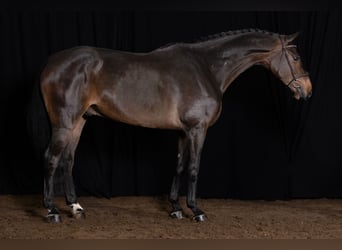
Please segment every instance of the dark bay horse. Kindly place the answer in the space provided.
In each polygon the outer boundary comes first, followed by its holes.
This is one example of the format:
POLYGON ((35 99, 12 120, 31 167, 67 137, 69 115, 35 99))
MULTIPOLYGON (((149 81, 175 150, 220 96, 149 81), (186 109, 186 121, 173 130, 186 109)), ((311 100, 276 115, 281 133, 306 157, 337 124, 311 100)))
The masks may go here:
POLYGON ((95 115, 105 117, 129 124, 152 128, 179 130, 178 163, 172 183, 169 198, 172 208, 170 215, 175 218, 182 218, 182 209, 179 202, 180 176, 184 169, 188 172, 187 207, 191 209, 197 222, 205 220, 206 214, 196 205, 196 189, 202 148, 206 137, 207 129, 216 122, 221 112, 223 95, 229 86, 240 74, 253 65, 260 65, 266 67, 292 91, 295 99, 308 99, 311 95, 312 88, 309 75, 303 68, 296 46, 292 42, 299 34, 284 35, 261 30, 250 29, 225 32, 204 41, 193 43, 178 43, 163 47, 147 53, 132 53, 93 47, 75 47, 61 51, 50 56, 48 62, 42 72, 40 80, 40 89, 51 126, 51 137, 45 152, 44 195, 43 204, 48 210, 48 222, 60 222, 60 214, 54 203, 54 193, 53 186, 55 170, 62 167, 64 175, 64 188, 67 205, 71 207, 71 213, 77 217, 84 215, 84 210, 78 202, 74 187, 72 172, 75 151, 87 117, 95 115))

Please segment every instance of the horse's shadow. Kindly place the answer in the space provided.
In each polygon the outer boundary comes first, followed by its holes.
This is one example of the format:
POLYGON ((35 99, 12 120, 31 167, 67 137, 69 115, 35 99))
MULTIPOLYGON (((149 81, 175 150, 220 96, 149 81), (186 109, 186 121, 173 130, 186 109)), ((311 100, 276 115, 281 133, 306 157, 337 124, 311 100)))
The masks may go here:
MULTIPOLYGON (((29 217, 34 219, 38 219, 44 221, 46 220, 46 210, 43 206, 42 203, 42 199, 43 201, 42 195, 21 195, 17 196, 14 196, 14 203, 29 217)), ((69 210, 65 208, 59 208, 59 211, 64 214, 68 214, 68 217, 71 216, 69 210)))
MULTIPOLYGON (((171 211, 172 213, 172 208, 167 195, 161 195, 163 196, 159 196, 157 199, 158 206, 160 211, 166 212, 170 215, 171 211)), ((184 218, 192 218, 191 212, 186 206, 185 201, 185 197, 186 196, 182 195, 179 197, 183 213, 184 218)))

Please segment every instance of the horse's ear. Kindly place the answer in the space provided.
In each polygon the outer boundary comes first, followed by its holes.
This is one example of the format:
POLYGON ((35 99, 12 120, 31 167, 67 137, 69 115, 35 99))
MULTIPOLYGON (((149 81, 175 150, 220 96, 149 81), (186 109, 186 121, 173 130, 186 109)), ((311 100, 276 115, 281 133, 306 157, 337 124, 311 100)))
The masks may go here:
POLYGON ((286 42, 289 43, 293 41, 297 38, 300 33, 301 32, 297 32, 286 36, 286 42))

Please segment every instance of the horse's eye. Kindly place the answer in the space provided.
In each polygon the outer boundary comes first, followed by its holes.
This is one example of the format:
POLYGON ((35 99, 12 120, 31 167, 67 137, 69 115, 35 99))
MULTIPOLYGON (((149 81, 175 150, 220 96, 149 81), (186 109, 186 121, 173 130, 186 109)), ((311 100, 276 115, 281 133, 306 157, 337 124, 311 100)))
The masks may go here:
POLYGON ((294 56, 293 59, 295 61, 297 61, 301 58, 298 56, 294 56))

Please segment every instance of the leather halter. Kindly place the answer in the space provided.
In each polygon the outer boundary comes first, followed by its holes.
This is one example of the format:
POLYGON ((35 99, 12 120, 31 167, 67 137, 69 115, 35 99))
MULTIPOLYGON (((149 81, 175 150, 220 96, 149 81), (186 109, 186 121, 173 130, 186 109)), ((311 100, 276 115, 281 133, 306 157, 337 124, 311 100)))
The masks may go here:
MULTIPOLYGON (((282 53, 286 54, 285 55, 285 57, 291 72, 292 78, 287 84, 287 85, 289 88, 291 84, 296 81, 300 78, 306 77, 310 75, 308 74, 310 73, 306 72, 302 74, 296 75, 294 71, 290 62, 290 61, 287 49, 292 47, 296 47, 296 45, 285 45, 282 39, 280 38, 282 45, 282 53)), ((295 88, 298 88, 300 86, 295 86, 295 88)))

